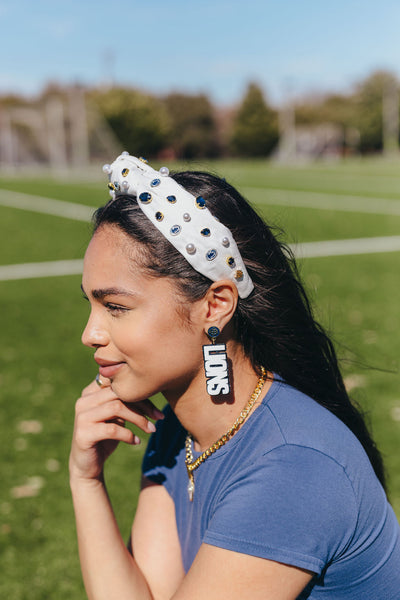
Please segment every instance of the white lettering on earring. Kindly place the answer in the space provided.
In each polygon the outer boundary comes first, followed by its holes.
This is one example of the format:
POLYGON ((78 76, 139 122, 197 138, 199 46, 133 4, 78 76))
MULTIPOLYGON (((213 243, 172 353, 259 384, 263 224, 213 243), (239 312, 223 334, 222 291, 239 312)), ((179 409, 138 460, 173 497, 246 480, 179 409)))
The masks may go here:
POLYGON ((209 395, 229 394, 230 390, 228 372, 228 368, 225 344, 220 344, 216 345, 204 345, 203 348, 204 366, 207 379, 207 391, 209 395))

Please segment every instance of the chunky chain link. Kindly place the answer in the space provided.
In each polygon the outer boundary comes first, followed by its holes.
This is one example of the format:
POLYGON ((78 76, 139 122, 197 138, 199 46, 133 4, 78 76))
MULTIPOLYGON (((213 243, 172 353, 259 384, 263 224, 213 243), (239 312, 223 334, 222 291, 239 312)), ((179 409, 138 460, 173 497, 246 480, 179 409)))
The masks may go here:
POLYGON ((249 401, 238 417, 228 431, 223 435, 214 443, 201 454, 198 458, 194 460, 192 448, 192 442, 193 440, 191 435, 188 431, 186 438, 185 443, 186 456, 185 461, 189 479, 188 491, 190 500, 193 500, 194 490, 194 482, 193 471, 199 467, 206 459, 227 443, 240 427, 247 418, 251 410, 258 399, 266 379, 266 371, 264 367, 261 367, 261 375, 249 401))

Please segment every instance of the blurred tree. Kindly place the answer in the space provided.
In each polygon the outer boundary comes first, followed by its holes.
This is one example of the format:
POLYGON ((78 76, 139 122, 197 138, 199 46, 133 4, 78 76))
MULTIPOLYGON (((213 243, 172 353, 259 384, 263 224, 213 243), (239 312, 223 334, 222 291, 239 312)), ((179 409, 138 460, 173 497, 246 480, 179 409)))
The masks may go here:
POLYGON ((278 142, 278 124, 276 111, 272 110, 265 101, 261 90, 258 85, 251 83, 248 88, 242 103, 237 112, 234 120, 231 141, 231 147, 233 152, 238 155, 247 157, 266 156, 270 154, 278 142))
POLYGON ((360 132, 360 148, 361 152, 371 152, 381 150, 383 145, 383 99, 388 90, 394 86, 398 86, 397 80, 390 72, 384 71, 376 71, 365 80, 358 85, 354 97, 356 107, 355 124, 360 132))
POLYGON ((156 155, 166 146, 169 141, 170 122, 164 106, 159 100, 136 90, 124 88, 113 88, 106 90, 93 90, 88 95, 89 99, 93 101, 103 115, 124 148, 134 155, 139 156, 151 157, 156 155))
POLYGON ((301 124, 333 123, 345 127, 354 126, 356 110, 356 103, 354 97, 350 96, 335 94, 331 94, 320 98, 310 98, 300 103, 297 103, 295 109, 296 119, 296 123, 301 124))
POLYGON ((189 159, 197 157, 216 157, 219 153, 219 146, 217 136, 217 132, 213 108, 209 100, 206 96, 201 94, 192 96, 179 93, 171 93, 164 100, 165 104, 171 123, 171 135, 169 141, 177 157, 189 159))

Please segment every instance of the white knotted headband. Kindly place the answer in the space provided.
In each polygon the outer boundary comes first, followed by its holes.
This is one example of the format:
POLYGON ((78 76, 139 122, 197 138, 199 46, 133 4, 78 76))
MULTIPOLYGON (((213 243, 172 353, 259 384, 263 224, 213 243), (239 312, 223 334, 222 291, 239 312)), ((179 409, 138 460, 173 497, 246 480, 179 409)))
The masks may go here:
POLYGON ((104 165, 103 170, 109 177, 109 187, 111 195, 126 194, 135 195, 139 206, 148 218, 164 236, 184 257, 194 269, 213 281, 229 279, 236 284, 240 298, 246 298, 254 288, 253 282, 249 276, 237 246, 229 229, 217 220, 207 208, 205 199, 200 196, 196 198, 170 177, 168 168, 163 167, 157 172, 142 159, 131 156, 125 151, 110 165, 104 165))

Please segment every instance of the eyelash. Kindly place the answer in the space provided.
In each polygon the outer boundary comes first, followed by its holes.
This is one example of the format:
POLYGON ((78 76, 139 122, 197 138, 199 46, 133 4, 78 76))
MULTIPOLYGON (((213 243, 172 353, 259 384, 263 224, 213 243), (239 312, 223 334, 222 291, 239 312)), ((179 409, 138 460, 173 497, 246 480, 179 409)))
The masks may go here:
MULTIPOLYGON (((127 311, 128 309, 112 303, 108 302, 107 301, 104 305, 108 311, 109 312, 113 315, 115 316, 119 313, 122 313, 127 311)), ((83 294, 82 296, 84 300, 89 301, 89 298, 85 295, 83 294)))
POLYGON ((128 309, 125 308, 115 304, 107 302, 105 305, 106 309, 113 315, 115 316, 118 314, 120 314, 127 311, 128 309))

